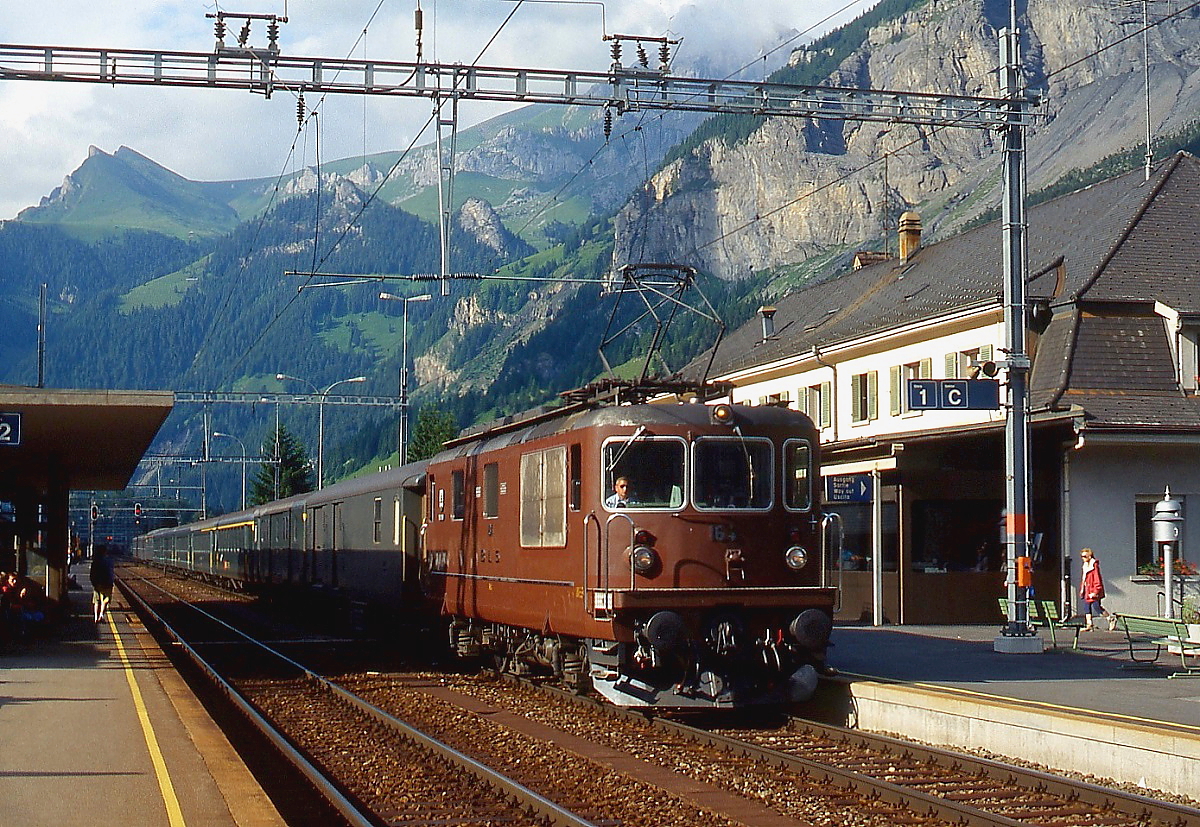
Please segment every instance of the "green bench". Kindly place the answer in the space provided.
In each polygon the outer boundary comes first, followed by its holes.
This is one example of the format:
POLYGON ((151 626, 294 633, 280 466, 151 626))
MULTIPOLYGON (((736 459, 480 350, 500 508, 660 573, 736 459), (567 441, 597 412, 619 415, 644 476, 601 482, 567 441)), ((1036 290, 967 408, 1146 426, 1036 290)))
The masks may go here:
MULTIPOLYGON (((1058 648, 1057 641, 1057 630, 1064 629, 1074 629, 1073 649, 1079 649, 1079 635, 1084 626, 1084 621, 1080 615, 1066 620, 1062 620, 1056 603, 1051 600, 1032 600, 1027 603, 1028 618, 1029 624, 1035 628, 1041 626, 1047 629, 1050 633, 1053 648, 1058 648)), ((1006 598, 998 598, 998 604, 1004 617, 1008 618, 1008 602, 1006 598)))
POLYGON ((1200 657, 1200 642, 1188 640, 1189 632, 1187 625, 1180 620, 1118 613, 1117 618, 1118 626, 1125 632, 1131 659, 1137 665, 1155 664, 1164 648, 1170 650, 1177 648, 1181 661, 1181 671, 1173 673, 1167 677, 1200 677, 1200 663, 1188 664, 1188 656, 1200 657))

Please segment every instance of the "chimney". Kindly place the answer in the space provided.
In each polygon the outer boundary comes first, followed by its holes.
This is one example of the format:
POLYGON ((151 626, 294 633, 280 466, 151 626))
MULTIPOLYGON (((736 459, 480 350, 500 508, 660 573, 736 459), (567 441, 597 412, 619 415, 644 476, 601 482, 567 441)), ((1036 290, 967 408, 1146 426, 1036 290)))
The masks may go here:
POLYGON ((907 211, 901 215, 899 222, 899 254, 902 262, 906 262, 919 250, 922 228, 921 220, 918 213, 911 211, 907 211))
POLYGON ((758 311, 761 316, 762 324, 762 340, 766 341, 774 336, 775 330, 773 318, 776 312, 777 308, 773 306, 761 306, 758 311))

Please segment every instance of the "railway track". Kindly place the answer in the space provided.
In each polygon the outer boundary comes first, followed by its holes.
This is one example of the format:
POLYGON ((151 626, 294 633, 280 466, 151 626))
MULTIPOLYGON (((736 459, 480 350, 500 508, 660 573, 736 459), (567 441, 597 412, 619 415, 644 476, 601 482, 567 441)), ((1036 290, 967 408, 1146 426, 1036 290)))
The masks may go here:
MULTIPOLYGON (((257 708, 267 711, 309 749, 360 800, 393 784, 375 766, 392 759, 364 746, 385 743, 389 720, 402 721, 476 762, 489 765, 559 808, 604 825, 742 824, 753 825, 877 825, 920 824, 1110 826, 1200 825, 1200 811, 1083 782, 863 733, 798 722, 734 729, 706 728, 619 710, 547 688, 518 687, 482 678, 402 671, 365 672, 351 668, 336 678, 338 688, 312 692, 315 679, 303 673, 241 678, 242 687, 257 708), (348 723, 324 728, 343 709, 355 709, 348 723)), ((462 791, 461 780, 426 792, 380 793, 380 801, 436 795, 438 790, 462 791)), ((380 823, 405 824, 403 807, 372 804, 380 823)), ((417 776, 430 758, 417 755, 402 774, 417 776)), ((231 646, 210 641, 198 647, 229 653, 231 646)))

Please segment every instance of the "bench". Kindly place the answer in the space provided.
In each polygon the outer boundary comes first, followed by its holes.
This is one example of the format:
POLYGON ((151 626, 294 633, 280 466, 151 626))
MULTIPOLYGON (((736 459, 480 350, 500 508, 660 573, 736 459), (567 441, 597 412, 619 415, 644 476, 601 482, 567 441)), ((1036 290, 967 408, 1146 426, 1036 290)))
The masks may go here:
MULTIPOLYGON (((1079 649, 1079 635, 1084 625, 1082 618, 1076 617, 1064 621, 1060 619, 1060 615, 1056 603, 1051 600, 1031 600, 1027 602, 1028 621, 1031 627, 1036 628, 1040 626, 1047 628, 1050 632, 1053 648, 1057 648, 1057 630, 1064 628, 1074 629, 1073 649, 1079 649)), ((1008 618, 1008 600, 1004 598, 997 598, 998 604, 1004 617, 1008 618)))
POLYGON ((1173 673, 1167 677, 1200 677, 1200 664, 1188 665, 1187 656, 1200 656, 1200 642, 1188 640, 1189 633, 1187 625, 1180 620, 1118 613, 1117 618, 1118 625, 1125 633, 1129 647, 1131 660, 1137 665, 1147 665, 1156 663, 1163 649, 1171 650, 1177 646, 1181 661, 1181 671, 1173 673))

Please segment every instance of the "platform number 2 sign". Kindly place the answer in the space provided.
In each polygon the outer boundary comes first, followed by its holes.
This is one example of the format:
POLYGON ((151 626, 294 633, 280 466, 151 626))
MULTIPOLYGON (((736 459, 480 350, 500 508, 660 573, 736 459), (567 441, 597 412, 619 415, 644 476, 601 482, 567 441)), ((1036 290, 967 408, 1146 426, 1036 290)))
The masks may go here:
POLYGON ((15 446, 20 445, 21 433, 21 415, 18 413, 0 413, 0 446, 4 445, 15 446))

